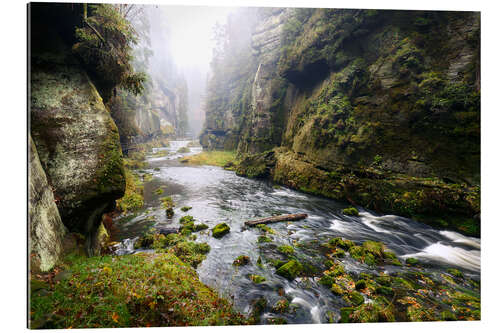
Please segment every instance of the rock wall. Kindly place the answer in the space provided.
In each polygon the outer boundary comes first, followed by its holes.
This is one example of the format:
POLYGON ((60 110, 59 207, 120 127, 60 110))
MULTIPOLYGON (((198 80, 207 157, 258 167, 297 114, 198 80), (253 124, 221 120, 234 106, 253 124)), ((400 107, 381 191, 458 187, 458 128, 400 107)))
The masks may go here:
POLYGON ((91 255, 96 247, 95 236, 101 221, 102 213, 113 208, 115 200, 123 196, 125 185, 123 163, 118 131, 98 92, 81 66, 72 56, 70 47, 57 31, 43 20, 41 24, 36 24, 32 32, 30 84, 30 119, 31 135, 37 147, 41 165, 53 190, 56 203, 63 223, 71 231, 79 232, 87 236, 87 250, 91 255))
POLYGON ((66 229, 63 224, 60 217, 51 188, 49 187, 45 173, 40 163, 35 145, 30 135, 28 139, 29 163, 29 189, 28 196, 29 226, 29 241, 30 271, 33 272, 50 270, 60 258, 63 247, 63 240, 66 233, 66 229))
POLYGON ((242 162, 238 170, 241 175, 272 177, 275 181, 306 191, 361 205, 378 211, 395 213, 428 221, 438 226, 454 228, 469 234, 479 235, 479 214, 480 154, 480 76, 479 51, 480 13, 466 12, 441 12, 312 9, 268 10, 253 28, 251 41, 252 55, 250 61, 256 65, 247 75, 251 83, 247 98, 248 107, 230 108, 223 112, 214 106, 206 111, 211 123, 225 123, 228 118, 238 125, 229 136, 223 127, 215 137, 201 136, 205 147, 222 148, 228 141, 236 142, 242 162))

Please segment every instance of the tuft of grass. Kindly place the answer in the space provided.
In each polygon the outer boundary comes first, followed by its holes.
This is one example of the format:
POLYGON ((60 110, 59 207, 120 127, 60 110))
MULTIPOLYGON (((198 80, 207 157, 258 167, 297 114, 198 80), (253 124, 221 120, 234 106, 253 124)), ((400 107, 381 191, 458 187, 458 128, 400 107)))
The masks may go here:
POLYGON ((236 151, 219 151, 215 150, 213 151, 204 151, 199 154, 194 155, 185 157, 180 160, 183 163, 191 164, 196 165, 211 165, 223 167, 229 163, 235 161, 236 157, 236 151))

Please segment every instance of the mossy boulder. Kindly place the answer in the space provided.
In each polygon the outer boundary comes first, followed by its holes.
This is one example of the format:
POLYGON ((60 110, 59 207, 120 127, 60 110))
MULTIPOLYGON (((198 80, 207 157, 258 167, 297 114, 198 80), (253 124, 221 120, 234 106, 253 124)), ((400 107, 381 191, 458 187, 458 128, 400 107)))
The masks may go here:
POLYGON ((343 209, 342 212, 344 215, 355 216, 359 216, 359 211, 354 207, 350 207, 343 209))
POLYGON ((212 236, 216 238, 221 238, 225 235, 230 232, 230 226, 225 223, 221 223, 217 225, 212 229, 212 236))
POLYGON ((72 55, 70 46, 65 43, 55 30, 36 31, 31 56, 30 106, 31 134, 38 151, 39 158, 53 191, 62 221, 69 230, 84 234, 87 238, 86 250, 90 254, 95 254, 96 241, 95 236, 103 213, 114 208, 115 201, 125 194, 125 177, 118 130, 99 93, 79 63, 72 55))
POLYGON ((296 278, 302 272, 303 268, 303 267, 297 260, 293 259, 284 264, 277 269, 276 273, 290 280, 292 280, 296 278))
POLYGON ((190 206, 183 206, 182 208, 181 206, 181 211, 186 212, 191 209, 193 208, 190 206))

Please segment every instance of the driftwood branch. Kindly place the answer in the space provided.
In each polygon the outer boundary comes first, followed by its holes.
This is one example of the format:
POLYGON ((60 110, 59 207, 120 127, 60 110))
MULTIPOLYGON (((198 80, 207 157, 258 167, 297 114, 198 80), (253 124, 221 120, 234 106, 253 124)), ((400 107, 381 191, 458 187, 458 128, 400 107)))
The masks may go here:
POLYGON ((255 226, 259 224, 265 224, 277 222, 288 221, 292 221, 301 220, 307 218, 307 214, 300 213, 302 214, 291 214, 276 216, 249 221, 245 221, 245 225, 250 227, 255 226))

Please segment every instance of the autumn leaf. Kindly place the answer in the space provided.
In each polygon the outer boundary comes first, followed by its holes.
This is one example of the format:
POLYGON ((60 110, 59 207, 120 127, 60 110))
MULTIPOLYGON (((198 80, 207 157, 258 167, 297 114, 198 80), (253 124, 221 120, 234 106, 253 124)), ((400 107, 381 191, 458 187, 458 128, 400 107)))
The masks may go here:
POLYGON ((113 312, 112 316, 112 320, 116 323, 118 323, 119 316, 114 312, 113 312))

